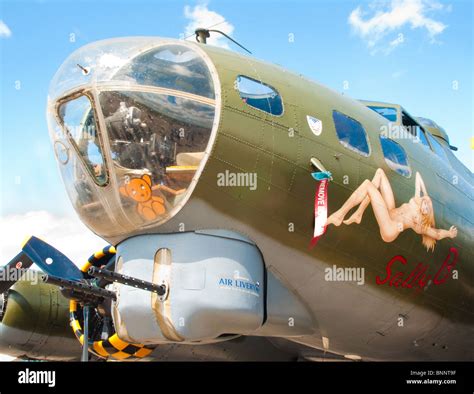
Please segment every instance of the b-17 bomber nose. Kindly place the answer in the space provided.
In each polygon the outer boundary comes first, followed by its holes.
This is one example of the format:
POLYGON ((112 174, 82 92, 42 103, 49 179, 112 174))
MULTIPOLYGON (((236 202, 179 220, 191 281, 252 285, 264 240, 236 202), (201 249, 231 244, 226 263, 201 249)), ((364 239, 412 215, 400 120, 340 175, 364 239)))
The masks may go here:
POLYGON ((218 126, 217 114, 219 82, 212 62, 197 44, 156 38, 126 38, 102 41, 83 47, 72 54, 59 69, 52 81, 48 105, 48 123, 56 157, 70 198, 81 219, 96 233, 103 237, 125 236, 143 228, 156 227, 172 218, 188 201, 210 153, 218 126))

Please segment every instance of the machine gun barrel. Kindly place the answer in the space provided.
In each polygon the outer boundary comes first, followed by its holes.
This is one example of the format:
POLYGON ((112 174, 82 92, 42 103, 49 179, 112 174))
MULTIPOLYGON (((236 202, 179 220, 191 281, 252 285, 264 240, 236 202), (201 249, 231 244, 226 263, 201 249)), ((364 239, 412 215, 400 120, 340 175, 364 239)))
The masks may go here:
POLYGON ((70 291, 71 298, 77 298, 83 301, 95 301, 97 302, 103 299, 109 299, 116 300, 116 294, 113 292, 99 287, 93 286, 80 282, 57 277, 50 275, 45 275, 41 278, 43 282, 55 285, 62 288, 70 291))
POLYGON ((129 286, 152 292, 157 293, 160 297, 166 294, 166 285, 158 285, 139 279, 126 276, 109 270, 92 267, 88 270, 88 274, 94 277, 102 279, 107 281, 111 283, 114 282, 120 283, 129 286))

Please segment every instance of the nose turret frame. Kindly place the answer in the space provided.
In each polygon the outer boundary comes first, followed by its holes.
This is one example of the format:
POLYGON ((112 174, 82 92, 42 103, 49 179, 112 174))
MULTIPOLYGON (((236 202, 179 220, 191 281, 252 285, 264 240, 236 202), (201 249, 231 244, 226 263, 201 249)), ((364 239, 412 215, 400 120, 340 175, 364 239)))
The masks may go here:
POLYGON ((84 223, 94 232, 104 238, 121 237, 157 227, 171 219, 189 200, 211 152, 217 133, 221 110, 221 86, 215 66, 206 53, 197 44, 179 40, 168 40, 140 37, 100 41, 81 48, 70 56, 58 71, 52 81, 47 110, 48 123, 56 157, 71 202, 84 223))

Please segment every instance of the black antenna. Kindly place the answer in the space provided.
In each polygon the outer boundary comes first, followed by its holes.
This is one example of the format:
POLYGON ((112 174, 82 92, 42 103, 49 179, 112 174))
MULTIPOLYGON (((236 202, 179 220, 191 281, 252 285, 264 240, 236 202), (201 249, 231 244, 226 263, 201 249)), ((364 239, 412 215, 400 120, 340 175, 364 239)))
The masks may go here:
MULTIPOLYGON (((222 24, 226 22, 224 19, 223 21, 216 23, 210 26, 208 26, 204 29, 210 29, 217 26, 222 24)), ((184 40, 188 40, 186 39, 190 38, 196 34, 194 33, 184 38, 184 40)), ((201 29, 203 28, 198 28, 198 30, 201 29)))
POLYGON ((205 44, 207 43, 207 38, 211 37, 210 36, 210 32, 215 32, 221 34, 234 43, 243 49, 250 54, 252 54, 251 52, 232 38, 223 32, 219 30, 207 29, 201 28, 199 28, 195 30, 196 40, 197 42, 205 44))
POLYGON ((82 66, 83 65, 78 64, 77 65, 82 71, 84 75, 87 75, 89 73, 90 69, 87 68, 82 66))

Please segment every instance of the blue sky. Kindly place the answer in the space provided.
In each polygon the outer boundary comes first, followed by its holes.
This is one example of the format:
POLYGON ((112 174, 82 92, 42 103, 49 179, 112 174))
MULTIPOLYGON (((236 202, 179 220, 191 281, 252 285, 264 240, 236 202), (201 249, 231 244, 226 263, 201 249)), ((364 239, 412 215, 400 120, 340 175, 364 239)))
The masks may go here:
MULTIPOLYGON (((66 215, 72 211, 60 179, 47 132, 45 109, 49 83, 56 70, 71 52, 83 45, 96 40, 118 36, 149 35, 177 38, 197 24, 226 20, 216 27, 230 33, 258 57, 301 73, 352 97, 400 103, 412 114, 432 118, 448 131, 452 143, 460 148, 458 157, 473 170, 473 151, 470 145, 473 128, 473 7, 471 1, 397 0, 392 2, 336 1, 211 1, 206 3, 190 1, 116 1, 112 2, 64 1, 1 1, 0 16, 1 83, 0 106, 1 138, 0 143, 1 159, 0 200, 1 216, 45 209, 57 215, 66 215)), ((216 44, 225 45, 220 39, 216 44)))

